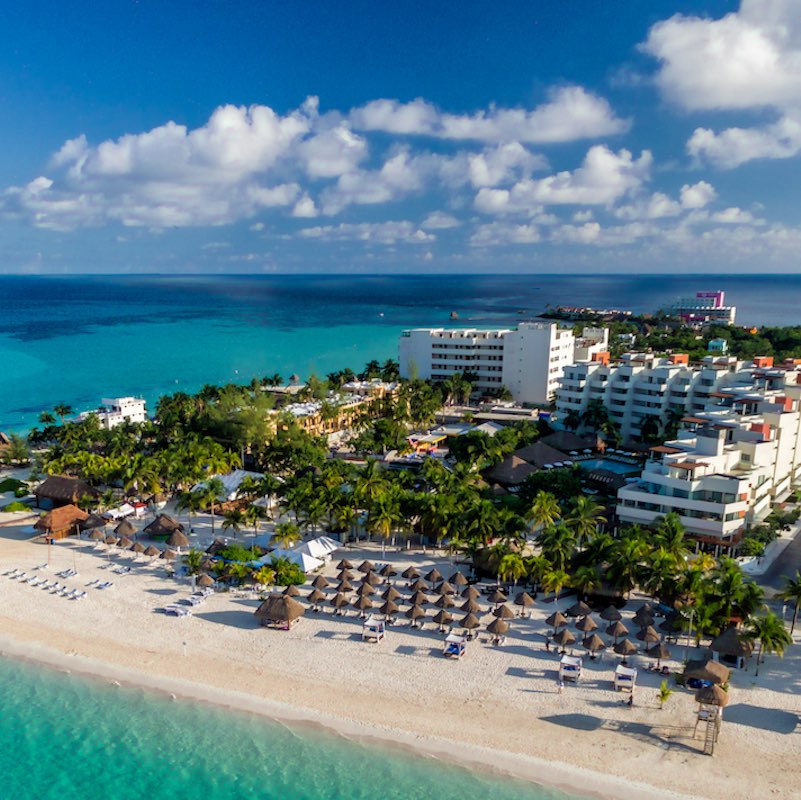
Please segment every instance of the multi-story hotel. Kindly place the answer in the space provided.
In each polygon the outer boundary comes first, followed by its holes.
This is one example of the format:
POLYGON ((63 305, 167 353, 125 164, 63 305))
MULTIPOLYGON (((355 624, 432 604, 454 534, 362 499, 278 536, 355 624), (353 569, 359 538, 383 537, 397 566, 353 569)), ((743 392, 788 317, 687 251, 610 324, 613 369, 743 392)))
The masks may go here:
POLYGON ((571 411, 582 415, 593 401, 602 401, 611 419, 619 425, 622 438, 638 437, 643 423, 649 417, 656 417, 662 427, 672 412, 682 415, 705 411, 709 399, 715 391, 727 385, 750 380, 751 372, 745 367, 766 366, 769 358, 746 364, 730 357, 707 356, 699 365, 690 365, 685 353, 662 357, 651 354, 626 354, 614 363, 610 363, 608 352, 596 352, 589 357, 593 360, 568 365, 558 383, 556 398, 557 417, 562 423, 571 411))
POLYGON ((737 380, 710 393, 706 408, 685 416, 677 439, 651 449, 651 456, 639 478, 618 491, 617 514, 622 522, 651 524, 668 512, 676 512, 689 533, 701 542, 718 550, 731 548, 738 544, 746 527, 765 517, 774 502, 782 499, 801 476, 801 373, 795 363, 774 370, 771 359, 760 359, 758 364, 738 365, 737 380))
POLYGON ((575 338, 572 331, 553 322, 525 322, 512 329, 414 329, 403 331, 399 343, 400 375, 405 378, 416 377, 433 380, 444 380, 455 373, 468 373, 474 377, 474 387, 483 390, 496 390, 504 386, 510 390, 515 400, 521 403, 546 404, 551 402, 564 368, 578 359, 592 358, 594 354, 606 350, 609 331, 605 328, 585 329, 580 339, 575 338))
POLYGON ((140 398, 132 397, 120 397, 116 398, 103 398, 101 408, 93 412, 84 412, 77 417, 82 421, 92 414, 96 415, 101 426, 109 430, 125 422, 134 423, 144 423, 147 419, 145 400, 140 398))

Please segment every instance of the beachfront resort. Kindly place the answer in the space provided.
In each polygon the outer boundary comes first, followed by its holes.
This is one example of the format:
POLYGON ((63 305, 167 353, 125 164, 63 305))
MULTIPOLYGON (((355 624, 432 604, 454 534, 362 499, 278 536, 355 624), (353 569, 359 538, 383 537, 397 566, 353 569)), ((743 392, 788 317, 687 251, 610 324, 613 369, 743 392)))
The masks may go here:
MULTIPOLYGON (((609 354, 606 329, 568 340, 574 359, 557 373, 551 404, 526 404, 493 387, 474 387, 457 358, 450 373, 406 380, 402 363, 369 364, 359 376, 348 370, 304 382, 272 376, 245 386, 206 387, 197 395, 165 396, 147 421, 101 417, 127 408, 146 414, 130 397, 104 401, 105 412, 76 415, 66 407, 47 412, 22 449, 17 436, 5 439, 0 522, 0 577, 9 632, 56 650, 134 670, 224 690, 235 675, 237 691, 314 710, 328 722, 379 725, 395 737, 408 732, 573 765, 565 741, 583 754, 624 753, 659 776, 690 760, 699 765, 669 785, 682 793, 716 796, 696 771, 734 770, 748 748, 757 747, 765 770, 791 754, 800 709, 794 629, 801 582, 797 574, 763 586, 797 528, 800 417, 799 362, 725 356, 609 354)), ((458 345, 482 349, 488 338, 459 330, 458 345)), ((538 343, 520 362, 552 363, 538 343)), ((535 335, 562 347, 548 322, 535 335)), ((609 773, 630 779, 629 769, 620 763, 609 773)))

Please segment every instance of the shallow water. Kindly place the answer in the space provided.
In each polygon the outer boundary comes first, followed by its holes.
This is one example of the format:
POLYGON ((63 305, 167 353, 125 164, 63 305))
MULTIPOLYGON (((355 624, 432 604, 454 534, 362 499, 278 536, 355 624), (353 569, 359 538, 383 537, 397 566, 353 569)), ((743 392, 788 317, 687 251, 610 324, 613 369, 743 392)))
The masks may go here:
POLYGON ((325 732, 289 727, 257 717, 67 674, 29 663, 0 658, 0 796, 20 800, 87 800, 91 798, 169 800, 193 797, 214 800, 237 798, 274 800, 334 800, 339 798, 397 800, 577 800, 562 793, 513 780, 473 773, 465 768, 382 747, 362 745, 325 732))

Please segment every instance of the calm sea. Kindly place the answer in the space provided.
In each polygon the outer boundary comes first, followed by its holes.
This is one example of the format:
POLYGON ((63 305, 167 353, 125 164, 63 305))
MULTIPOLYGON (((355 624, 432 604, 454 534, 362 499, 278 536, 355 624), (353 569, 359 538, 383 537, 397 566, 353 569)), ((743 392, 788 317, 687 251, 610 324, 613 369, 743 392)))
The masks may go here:
POLYGON ((358 744, 327 733, 295 729, 257 717, 93 681, 30 664, 0 659, 0 796, 20 800, 88 800, 92 798, 168 800, 196 797, 206 800, 341 800, 374 800, 563 800, 570 800, 567 795, 522 782, 483 775, 424 757, 358 744))
POLYGON ((97 407, 102 397, 132 394, 144 396, 152 407, 160 394, 178 390, 195 391, 205 383, 246 382, 256 375, 325 373, 345 367, 360 369, 367 360, 396 357, 398 334, 403 327, 448 325, 450 312, 458 312, 460 324, 484 325, 511 324, 542 312, 548 304, 585 305, 628 308, 636 312, 652 311, 679 297, 699 290, 724 289, 729 302, 738 306, 741 324, 800 324, 801 276, 501 276, 242 276, 30 277, 0 276, 0 430, 24 430, 36 424, 39 412, 63 401, 82 411, 97 407))

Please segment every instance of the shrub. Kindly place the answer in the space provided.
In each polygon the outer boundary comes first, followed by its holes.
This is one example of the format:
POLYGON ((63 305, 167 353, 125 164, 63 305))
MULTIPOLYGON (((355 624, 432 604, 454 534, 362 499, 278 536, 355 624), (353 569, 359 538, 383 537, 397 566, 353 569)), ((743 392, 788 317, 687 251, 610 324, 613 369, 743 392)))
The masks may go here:
POLYGON ((31 511, 30 507, 26 504, 18 501, 14 501, 1 509, 0 510, 4 512, 12 512, 31 511))

